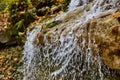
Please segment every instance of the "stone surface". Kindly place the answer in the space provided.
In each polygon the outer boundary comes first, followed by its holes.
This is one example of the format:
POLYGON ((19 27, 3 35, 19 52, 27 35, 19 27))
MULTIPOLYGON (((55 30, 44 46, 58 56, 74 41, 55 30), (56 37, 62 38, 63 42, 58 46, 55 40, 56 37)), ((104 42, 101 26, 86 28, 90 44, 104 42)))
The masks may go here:
MULTIPOLYGON (((78 36, 75 37, 78 39, 78 43, 79 47, 83 47, 83 51, 84 53, 87 47, 88 49, 88 44, 91 49, 92 49, 93 53, 94 56, 99 54, 100 55, 102 60, 106 65, 112 69, 119 70, 120 70, 120 23, 118 17, 119 19, 119 17, 118 13, 113 13, 115 14, 110 13, 106 14, 103 14, 98 16, 87 22, 85 23, 87 24, 80 26, 82 27, 78 27, 72 31, 74 32, 72 33, 76 34, 80 31, 78 30, 84 30, 84 32, 78 36), (81 44, 83 38, 84 38, 86 42, 84 46, 84 48, 81 44), (91 43, 89 44, 88 42, 90 38, 91 43)), ((67 33, 67 28, 74 18, 73 17, 69 18, 68 19, 66 15, 66 17, 62 19, 62 23, 61 23, 54 27, 50 29, 49 30, 49 31, 44 34, 44 33, 40 33, 39 40, 40 44, 44 45, 43 36, 41 36, 41 34, 49 38, 49 39, 47 40, 53 44, 58 43, 53 41, 52 36, 56 36, 56 38, 59 38, 62 33, 65 37, 67 33), (59 31, 58 30, 60 31, 58 32, 54 35, 53 32, 59 31)), ((80 13, 81 12, 77 10, 77 12, 71 12, 75 14, 73 14, 67 13, 69 14, 68 17, 72 16, 76 17, 74 16, 79 13, 81 16, 82 14, 82 12, 80 13)), ((42 31, 44 32, 44 30, 42 31)))
POLYGON ((7 20, 9 16, 6 14, 0 14, 0 43, 5 43, 9 41, 9 38, 6 32, 6 28, 8 27, 9 23, 8 24, 7 20))
POLYGON ((0 28, 0 41, 1 43, 5 43, 9 41, 9 39, 6 32, 3 28, 0 28))
POLYGON ((110 1, 102 1, 98 1, 94 0, 89 4, 88 0, 86 0, 83 5, 60 15, 55 18, 49 20, 43 21, 37 30, 41 32, 34 32, 34 30, 29 33, 32 34, 28 36, 28 39, 25 45, 26 50, 25 48, 24 52, 25 56, 24 57, 26 61, 25 63, 26 67, 26 75, 24 79, 24 80, 43 79, 49 79, 53 80, 56 79, 61 79, 65 80, 67 79, 72 80, 76 79, 87 80, 98 80, 96 79, 105 80, 107 79, 112 80, 119 80, 120 76, 116 75, 116 71, 119 72, 120 70, 120 46, 119 48, 120 42, 119 37, 120 31, 120 27, 119 10, 117 9, 118 5, 115 4, 120 1, 116 0, 114 4, 114 0, 110 1), (56 21, 60 21, 60 23, 54 25, 51 23, 56 21), (110 3, 113 3, 115 7, 111 7, 110 3), (113 71, 110 70, 112 69, 113 71), (33 71, 28 71, 31 70, 33 71))

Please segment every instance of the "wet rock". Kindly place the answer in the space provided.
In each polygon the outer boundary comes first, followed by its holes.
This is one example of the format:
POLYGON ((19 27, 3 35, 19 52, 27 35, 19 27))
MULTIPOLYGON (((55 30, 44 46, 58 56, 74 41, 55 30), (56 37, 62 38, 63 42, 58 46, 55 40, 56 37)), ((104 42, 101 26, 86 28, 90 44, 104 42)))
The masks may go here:
POLYGON ((43 35, 39 35, 39 43, 42 45, 44 45, 44 36, 43 35))
MULTIPOLYGON (((100 19, 99 17, 97 21, 96 19, 97 25, 94 26, 94 34, 92 34, 91 38, 94 38, 97 45, 98 45, 97 49, 93 44, 92 48, 93 46, 93 50, 96 49, 99 51, 101 50, 102 51, 101 56, 102 54, 101 58, 106 65, 112 69, 119 70, 120 70, 120 45, 119 47, 120 41, 120 35, 119 37, 120 29, 120 23, 117 22, 116 18, 111 17, 111 15, 110 15, 106 17, 100 19), (106 20, 107 18, 108 20, 107 25, 106 22, 103 21, 106 20), (102 20, 102 24, 101 22, 102 20)), ((91 30, 93 30, 93 25, 91 25, 91 30)), ((91 22, 92 24, 92 21, 91 22)))
MULTIPOLYGON (((79 47, 82 48, 83 51, 82 52, 86 53, 86 50, 89 46, 93 52, 93 56, 98 55, 98 54, 101 55, 101 58, 104 63, 105 64, 112 69, 119 70, 120 70, 120 46, 119 48, 120 42, 120 35, 119 37, 120 31, 120 26, 119 26, 120 24, 117 19, 118 18, 113 18, 115 17, 111 14, 107 15, 102 14, 102 17, 98 17, 94 18, 86 23, 85 25, 81 25, 81 27, 79 27, 74 30, 73 29, 74 34, 76 34, 81 30, 83 30, 82 34, 78 36, 75 37, 77 38, 79 47), (85 41, 85 43, 84 44, 80 44, 83 43, 83 42, 85 41)), ((57 37, 55 38, 60 38, 60 37, 61 34, 65 36, 63 37, 67 36, 63 34, 67 34, 68 31, 67 30, 68 23, 71 19, 71 22, 73 17, 70 19, 70 17, 68 22, 67 22, 66 23, 65 18, 68 20, 67 16, 62 20, 64 21, 59 24, 59 28, 58 25, 53 25, 55 26, 53 30, 53 27, 49 27, 49 31, 48 29, 46 38, 50 43, 54 44, 54 39, 51 39, 55 36, 57 37), (61 31, 56 33, 59 33, 55 35, 52 33, 57 31, 55 30, 57 30, 61 31), (61 29, 65 28, 64 29, 64 30, 61 29)), ((44 44, 44 40, 43 36, 46 36, 43 34, 42 36, 40 33, 39 39, 39 43, 43 45, 44 44)), ((75 12, 77 11, 75 11, 74 15, 77 14, 79 14, 75 12)))
MULTIPOLYGON (((115 75, 116 74, 110 72, 108 68, 120 71, 120 54, 119 56, 120 50, 120 46, 119 48, 120 43, 120 39, 119 35, 120 31, 118 18, 115 18, 112 14, 115 10, 111 11, 111 10, 99 13, 95 13, 95 15, 89 11, 90 9, 90 5, 84 5, 86 6, 79 7, 75 9, 64 14, 63 16, 59 18, 61 22, 60 24, 54 25, 49 24, 50 21, 46 22, 41 26, 43 27, 41 31, 38 35, 35 40, 36 40, 34 44, 43 44, 44 46, 39 45, 38 49, 41 51, 37 53, 39 54, 29 53, 33 55, 31 56, 29 55, 27 49, 25 55, 27 54, 30 58, 30 65, 34 65, 32 67, 32 69, 36 68, 29 76, 29 70, 26 75, 26 78, 31 76, 31 80, 35 76, 36 79, 41 79, 43 78, 50 79, 48 76, 54 77, 51 80, 55 78, 57 79, 61 77, 61 79, 65 80, 68 79, 73 80, 72 76, 75 79, 83 79, 89 80, 89 79, 93 80, 102 79, 100 80, 107 79, 111 79, 111 75, 115 75), (47 24, 51 25, 47 27, 47 32, 44 26, 43 28, 44 24, 46 26, 47 24), (31 57, 35 56, 32 62, 31 57), (44 75, 40 77, 36 77, 41 75, 44 75), (60 67, 61 68, 57 69, 59 65, 60 67), (34 74, 34 71, 37 73, 38 74, 34 74), (37 60, 41 60, 38 63, 37 60), (40 66, 38 67, 33 67, 35 66, 40 66), (54 69, 50 70, 52 69, 50 68, 56 68, 54 69), (35 63, 35 65, 32 64, 35 63), (40 65, 37 64, 39 63, 40 65)), ((29 67, 27 70, 31 69, 31 66, 27 66, 29 67)), ((28 65, 28 63, 26 60, 26 65, 28 65)), ((100 7, 103 8, 104 6, 100 7)), ((95 6, 98 7, 100 6, 95 6)), ((35 51, 37 50, 32 50, 35 51)))
POLYGON ((8 14, 0 14, 0 43, 5 43, 9 41, 9 37, 6 32, 6 29, 10 23, 8 22, 7 21, 9 17, 8 14))
POLYGON ((9 38, 5 30, 6 29, 0 28, 0 43, 7 43, 9 40, 9 38))

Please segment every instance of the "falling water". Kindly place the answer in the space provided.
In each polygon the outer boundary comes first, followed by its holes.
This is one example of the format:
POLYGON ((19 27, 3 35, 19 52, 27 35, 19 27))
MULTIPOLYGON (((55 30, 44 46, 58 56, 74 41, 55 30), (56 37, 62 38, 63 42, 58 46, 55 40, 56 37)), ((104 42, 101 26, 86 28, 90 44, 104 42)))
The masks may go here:
MULTIPOLYGON (((71 0, 69 7, 68 5, 70 11, 66 12, 64 16, 65 17, 59 18, 60 19, 64 21, 64 22, 56 27, 56 30, 49 31, 49 37, 46 35, 42 36, 42 40, 44 44, 40 44, 39 39, 38 37, 42 30, 42 24, 38 26, 34 27, 36 28, 31 31, 28 31, 27 38, 27 40, 24 47, 24 59, 25 75, 24 80, 103 80, 105 77, 102 71, 106 71, 106 73, 109 73, 108 69, 105 67, 100 59, 99 53, 95 52, 99 55, 94 56, 90 46, 92 43, 97 49, 97 45, 95 45, 95 40, 93 44, 91 41, 91 34, 89 30, 85 31, 82 29, 84 25, 87 25, 87 22, 92 19, 92 18, 101 16, 103 14, 108 14, 116 11, 118 4, 119 6, 120 1, 118 0, 71 0), (81 39, 78 38, 83 35, 84 31, 88 33, 88 38, 86 41, 85 37, 81 37, 81 39), (66 22, 65 23, 66 16, 68 20, 70 17, 70 21, 66 22), (80 42, 78 41, 81 40, 80 42)), ((57 20, 59 19, 57 18, 58 19, 54 18, 57 20)))
POLYGON ((74 9, 79 6, 83 6, 88 4, 88 3, 93 1, 91 0, 71 0, 70 5, 69 3, 68 9, 69 11, 74 9))
POLYGON ((76 8, 79 4, 79 0, 71 0, 71 1, 68 7, 69 7, 68 10, 71 10, 76 8))

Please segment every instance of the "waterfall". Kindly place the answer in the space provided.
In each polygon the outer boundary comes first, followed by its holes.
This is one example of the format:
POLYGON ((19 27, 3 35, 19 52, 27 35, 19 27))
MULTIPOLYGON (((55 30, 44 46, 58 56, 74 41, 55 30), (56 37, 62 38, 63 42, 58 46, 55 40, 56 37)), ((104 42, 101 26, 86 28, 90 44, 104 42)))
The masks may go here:
POLYGON ((68 7, 69 7, 68 10, 71 10, 76 8, 79 4, 79 0, 71 0, 71 1, 68 7))
POLYGON ((27 36, 27 40, 24 47, 24 53, 23 51, 24 56, 24 60, 25 74, 24 80, 104 80, 105 76, 104 77, 103 71, 106 71, 106 74, 109 74, 109 69, 105 67, 107 66, 102 66, 103 64, 100 58, 99 52, 95 53, 99 55, 93 56, 93 52, 91 46, 92 45, 97 48, 97 45, 94 43, 97 41, 91 41, 91 37, 92 33, 90 32, 89 27, 84 32, 83 26, 87 26, 87 22, 94 18, 95 17, 99 17, 106 13, 106 15, 116 11, 118 6, 120 2, 119 0, 71 0, 71 1, 68 7, 69 12, 64 13, 64 17, 60 18, 56 18, 53 20, 63 20, 63 23, 62 23, 58 25, 46 34, 44 35, 40 34, 42 30, 42 25, 49 23, 50 21, 43 23, 38 26, 35 27, 32 31, 28 31, 27 36), (80 37, 85 33, 87 33, 88 39, 84 38, 86 37, 80 37), (68 21, 65 20, 70 20, 68 21))
POLYGON ((71 0, 71 1, 68 7, 68 10, 72 10, 79 6, 83 6, 88 4, 87 3, 90 1, 88 0, 71 0))

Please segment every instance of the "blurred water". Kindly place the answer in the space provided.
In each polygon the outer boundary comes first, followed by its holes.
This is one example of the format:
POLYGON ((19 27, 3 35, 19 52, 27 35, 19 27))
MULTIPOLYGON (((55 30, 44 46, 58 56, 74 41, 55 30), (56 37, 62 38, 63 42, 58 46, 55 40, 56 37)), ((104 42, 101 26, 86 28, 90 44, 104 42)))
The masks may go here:
MULTIPOLYGON (((82 29, 80 29, 78 28, 82 28, 83 25, 86 25, 87 22, 93 18, 98 16, 102 14, 105 14, 115 12, 120 2, 119 0, 71 0, 71 1, 68 7, 69 12, 64 13, 64 16, 58 17, 55 19, 58 20, 62 19, 67 16, 68 16, 73 13, 74 15, 75 11, 78 11, 79 13, 80 9, 83 13, 82 16, 80 16, 75 19, 71 20, 71 22, 65 23, 65 26, 64 26, 58 30, 50 32, 50 41, 49 39, 45 34, 43 37, 44 45, 39 44, 39 40, 38 35, 39 35, 42 28, 40 24, 40 26, 36 26, 32 31, 28 31, 27 38, 27 40, 24 47, 24 59, 25 75, 24 80, 104 80, 104 76, 103 71, 106 71, 106 73, 109 73, 109 70, 105 67, 102 66, 103 63, 102 62, 100 59, 99 52, 97 56, 92 56, 93 54, 92 50, 90 45, 92 44, 91 39, 91 34, 88 30, 88 40, 86 40, 83 36, 79 45, 78 44, 79 40, 78 37, 80 37, 85 31, 82 29), (77 29, 78 29, 78 30, 75 32, 73 31, 77 29), (88 9, 85 8, 88 7, 88 9), (86 45, 87 43, 87 47, 86 45)), ((94 46, 97 48, 97 47, 95 44, 94 46)))

